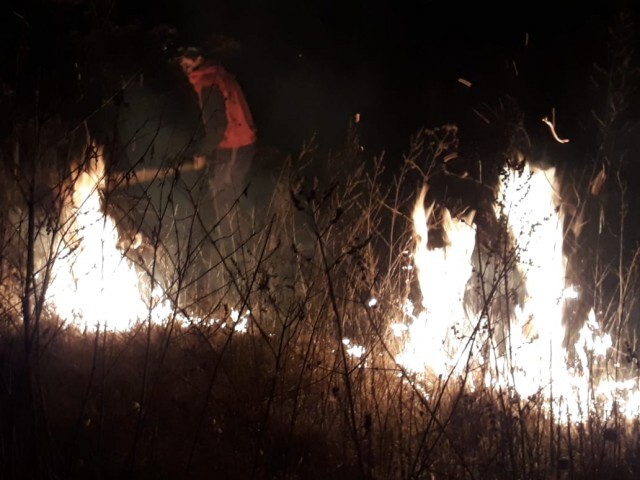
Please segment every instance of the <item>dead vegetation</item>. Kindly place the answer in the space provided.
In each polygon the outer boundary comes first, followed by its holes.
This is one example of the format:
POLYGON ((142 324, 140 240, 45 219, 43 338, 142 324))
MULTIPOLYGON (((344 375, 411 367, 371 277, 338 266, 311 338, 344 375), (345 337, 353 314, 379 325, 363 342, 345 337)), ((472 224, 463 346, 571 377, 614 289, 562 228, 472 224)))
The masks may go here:
MULTIPOLYGON (((409 214, 419 185, 426 180, 450 175, 445 164, 456 144, 455 128, 421 131, 412 144, 403 167, 384 188, 383 157, 348 172, 340 169, 348 155, 358 155, 353 144, 328 160, 335 168, 333 177, 324 183, 308 176, 303 168, 314 149, 304 149, 296 161, 282 161, 280 173, 273 180, 270 198, 241 197, 226 218, 234 232, 232 241, 196 224, 202 206, 188 189, 181 197, 172 193, 183 187, 174 176, 155 180, 142 196, 126 203, 121 195, 102 194, 102 207, 117 219, 121 238, 139 239, 121 245, 124 256, 134 263, 143 284, 160 284, 172 307, 158 324, 150 315, 125 332, 113 332, 92 324, 80 329, 58 318, 46 302, 46 292, 60 249, 52 238, 67 226, 60 209, 69 199, 71 173, 54 166, 71 154, 63 151, 44 163, 41 156, 21 158, 20 165, 31 165, 31 174, 10 175, 16 163, 4 162, 3 189, 0 352, 0 464, 3 478, 298 478, 445 479, 637 478, 640 466, 640 435, 637 419, 629 422, 616 413, 594 409, 582 422, 566 424, 549 417, 543 396, 519 397, 508 391, 469 387, 471 376, 425 379, 404 369, 394 359, 402 344, 389 333, 390 324, 402 320, 405 299, 419 300, 412 265, 413 237, 409 214), (176 217, 176 198, 193 198, 187 217, 176 217), (250 312, 245 332, 232 312, 250 312), (362 356, 348 350, 353 345, 363 346, 362 356)), ((514 263, 515 250, 500 250, 500 236, 479 238, 479 255, 491 256, 497 272, 483 281, 505 295, 475 295, 485 312, 499 312, 511 296, 505 281, 514 263)), ((634 340, 626 330, 617 329, 628 341, 628 362, 637 369, 634 340)), ((96 152, 89 148, 82 163, 87 169, 96 152)), ((620 273, 633 282, 635 263, 620 273)))

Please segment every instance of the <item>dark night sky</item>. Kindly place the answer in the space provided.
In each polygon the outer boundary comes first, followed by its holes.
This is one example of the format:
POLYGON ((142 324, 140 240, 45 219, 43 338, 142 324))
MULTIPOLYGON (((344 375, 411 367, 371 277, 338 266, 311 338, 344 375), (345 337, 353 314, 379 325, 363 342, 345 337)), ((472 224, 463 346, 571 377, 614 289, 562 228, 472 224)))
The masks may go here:
MULTIPOLYGON (((136 23, 149 30, 160 23, 177 27, 180 42, 198 44, 217 33, 236 39, 241 47, 224 61, 238 76, 253 109, 263 142, 294 151, 316 131, 320 142, 330 146, 340 144, 352 114, 361 112, 363 143, 370 153, 385 150, 399 154, 419 127, 455 123, 461 126, 463 136, 474 129, 482 137, 482 122, 471 110, 484 104, 493 108, 509 96, 515 98, 533 135, 548 136, 540 119, 556 108, 559 131, 572 139, 584 134, 591 96, 589 79, 595 62, 606 61, 607 32, 619 7, 613 2, 574 2, 569 6, 557 2, 515 3, 508 7, 490 6, 484 3, 440 2, 301 1, 139 0, 16 0, 3 16, 5 44, 13 42, 21 27, 14 11, 23 14, 31 21, 31 35, 43 25, 42 43, 47 43, 46 36, 56 33, 45 17, 34 21, 43 4, 55 5, 69 12, 79 11, 78 5, 97 5, 118 25, 136 23), (456 80, 461 77, 473 83, 469 89, 456 80)), ((133 47, 115 55, 153 56, 156 52, 139 52, 133 47)), ((11 77, 11 69, 3 69, 2 76, 11 77)), ((74 21, 70 15, 65 28, 71 28, 74 21)))
POLYGON ((567 135, 578 135, 581 127, 570 119, 584 104, 593 63, 600 61, 605 52, 606 35, 617 9, 609 2, 581 3, 579 8, 549 3, 514 4, 510 7, 493 7, 478 2, 468 5, 458 2, 336 2, 326 1, 234 2, 187 0, 183 2, 153 2, 154 8, 136 7, 136 2, 123 2, 122 16, 139 17, 148 23, 165 22, 176 25, 183 39, 197 42, 211 33, 224 33, 240 40, 243 50, 236 56, 234 65, 255 107, 257 120, 266 136, 278 138, 292 149, 317 129, 322 139, 334 142, 340 138, 351 114, 361 112, 365 144, 373 149, 404 149, 411 134, 421 126, 432 126, 447 122, 474 122, 471 108, 483 102, 493 104, 508 94, 515 96, 533 128, 543 130, 538 120, 555 108, 567 135), (456 81, 460 76, 474 83, 471 90, 456 81))

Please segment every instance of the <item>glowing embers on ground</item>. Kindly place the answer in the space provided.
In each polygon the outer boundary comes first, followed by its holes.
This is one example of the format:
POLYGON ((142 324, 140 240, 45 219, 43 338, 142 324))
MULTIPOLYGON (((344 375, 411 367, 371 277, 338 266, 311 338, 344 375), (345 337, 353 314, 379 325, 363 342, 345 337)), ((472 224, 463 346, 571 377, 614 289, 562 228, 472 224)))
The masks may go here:
POLYGON ((508 236, 500 251, 491 255, 475 250, 475 227, 467 220, 453 218, 445 209, 441 225, 447 239, 443 248, 429 248, 429 218, 433 207, 424 208, 425 190, 420 194, 413 215, 416 243, 414 257, 422 298, 422 309, 415 314, 415 307, 409 301, 404 307, 404 315, 410 323, 405 332, 393 325, 394 334, 407 340, 396 359, 399 364, 430 382, 439 378, 464 378, 468 388, 473 389, 483 385, 524 398, 539 397, 552 415, 565 420, 578 420, 596 410, 611 412, 614 408, 629 417, 639 414, 640 396, 636 381, 615 381, 608 379, 606 366, 610 364, 612 340, 600 327, 592 311, 570 352, 564 348, 565 332, 563 317, 565 302, 575 300, 575 290, 565 285, 565 259, 563 255, 563 224, 554 169, 540 170, 525 165, 523 171, 508 171, 502 179, 495 209, 496 218, 508 236), (473 270, 472 259, 486 259, 477 268, 487 273, 487 266, 494 268, 494 274, 483 277, 484 287, 471 292, 482 301, 469 302, 465 297, 481 280, 473 270))

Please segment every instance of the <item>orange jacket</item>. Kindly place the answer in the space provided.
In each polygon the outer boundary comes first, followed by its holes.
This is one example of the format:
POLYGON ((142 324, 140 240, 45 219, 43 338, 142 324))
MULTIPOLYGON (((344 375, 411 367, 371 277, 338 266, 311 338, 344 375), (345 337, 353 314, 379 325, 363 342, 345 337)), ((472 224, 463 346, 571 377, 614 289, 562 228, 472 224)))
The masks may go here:
POLYGON ((220 91, 224 102, 225 115, 227 121, 223 136, 217 147, 228 149, 237 148, 253 144, 256 140, 255 129, 252 116, 242 91, 234 76, 225 70, 222 66, 205 64, 189 74, 188 78, 199 98, 200 107, 204 108, 205 100, 202 93, 205 88, 214 87, 220 91))

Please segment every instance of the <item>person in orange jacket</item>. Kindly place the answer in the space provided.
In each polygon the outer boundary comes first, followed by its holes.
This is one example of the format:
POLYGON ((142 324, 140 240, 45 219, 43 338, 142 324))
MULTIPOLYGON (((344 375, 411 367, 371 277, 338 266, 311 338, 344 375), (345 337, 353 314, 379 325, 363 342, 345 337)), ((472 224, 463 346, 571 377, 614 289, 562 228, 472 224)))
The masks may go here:
POLYGON ((215 207, 218 218, 224 217, 247 186, 246 181, 255 152, 256 130, 251 113, 242 90, 234 76, 221 65, 205 57, 200 48, 190 47, 182 51, 179 58, 181 68, 197 96, 201 112, 203 131, 202 139, 195 146, 194 164, 196 169, 203 169, 207 171, 211 193, 215 201, 215 207))

